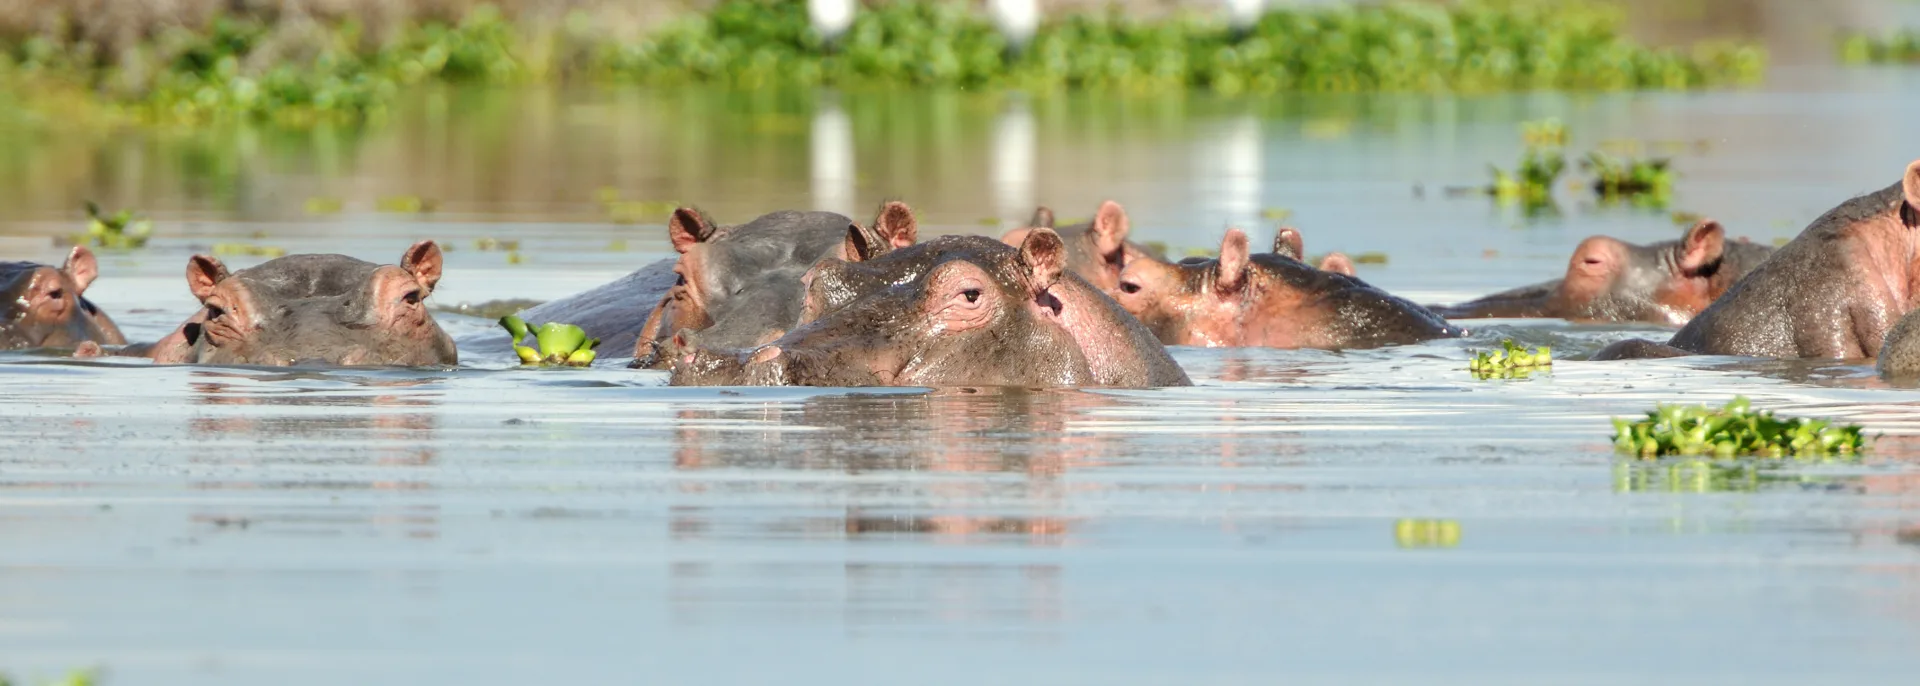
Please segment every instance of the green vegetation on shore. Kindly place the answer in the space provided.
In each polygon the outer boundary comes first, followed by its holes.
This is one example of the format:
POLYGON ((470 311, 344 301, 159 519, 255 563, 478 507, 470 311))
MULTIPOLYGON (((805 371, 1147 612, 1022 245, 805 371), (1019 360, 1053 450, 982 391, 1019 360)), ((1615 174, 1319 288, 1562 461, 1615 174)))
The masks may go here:
POLYGON ((204 26, 155 28, 131 45, 110 51, 58 33, 0 40, 0 81, 10 90, 104 99, 141 118, 166 121, 245 119, 298 123, 379 119, 398 92, 421 83, 513 83, 566 80, 656 84, 703 82, 751 88, 812 85, 986 87, 1157 92, 1199 88, 1222 93, 1304 91, 1475 91, 1541 89, 1683 89, 1756 82, 1764 69, 1765 52, 1752 46, 1716 42, 1687 51, 1644 47, 1622 38, 1617 8, 1590 0, 1467 0, 1453 5, 1415 3, 1275 9, 1240 34, 1215 21, 1191 15, 1141 21, 1116 13, 1055 16, 1022 50, 1012 50, 985 16, 953 0, 905 0, 868 7, 832 46, 812 30, 800 0, 722 0, 707 13, 681 18, 641 38, 619 37, 579 14, 544 30, 527 29, 489 7, 470 11, 459 22, 410 24, 376 40, 351 18, 326 22, 241 13, 219 16, 204 26))
POLYGON ((1863 35, 1850 35, 1841 42, 1841 57, 1844 62, 1854 64, 1920 63, 1920 30, 1906 30, 1883 37, 1863 35))

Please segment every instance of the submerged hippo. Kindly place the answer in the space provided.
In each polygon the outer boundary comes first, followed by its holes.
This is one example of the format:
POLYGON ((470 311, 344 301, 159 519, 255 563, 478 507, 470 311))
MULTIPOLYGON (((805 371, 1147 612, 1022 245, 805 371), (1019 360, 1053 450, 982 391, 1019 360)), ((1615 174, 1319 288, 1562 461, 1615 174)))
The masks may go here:
POLYGON ((4 297, 4 319, 0 321, 0 350, 49 347, 70 348, 91 342, 100 345, 123 345, 126 341, 110 317, 82 295, 99 274, 95 255, 85 246, 76 246, 60 268, 29 262, 0 262, 0 297, 4 297))
POLYGON ((1679 239, 1638 246, 1605 236, 1588 237, 1575 249, 1563 278, 1505 291, 1456 305, 1433 307, 1434 311, 1451 319, 1497 317, 1527 318, 1540 317, 1589 322, 1643 322, 1683 326, 1768 257, 1774 248, 1745 242, 1726 242, 1724 228, 1713 220, 1701 220, 1679 239))
POLYGON ((1148 331, 1094 286, 1068 269, 1069 248, 1052 229, 1032 228, 1018 248, 980 236, 945 236, 856 265, 829 259, 810 272, 801 325, 769 344, 743 350, 702 347, 677 358, 671 383, 678 385, 951 386, 1110 386, 1133 387, 1188 385, 1190 380, 1148 331))
MULTIPOLYGON (((1151 251, 1128 240, 1130 229, 1129 220, 1123 208, 1118 203, 1108 200, 1101 204, 1091 221, 1055 230, 1067 249, 1068 269, 1103 291, 1111 293, 1117 288, 1120 271, 1128 260, 1149 255, 1151 251)), ((1039 207, 1027 227, 1010 231, 1001 240, 1011 246, 1021 246, 1029 233, 1038 228, 1054 229, 1054 216, 1049 208, 1039 207)))
POLYGON ((1920 207, 1920 160, 1908 165, 1902 180, 1884 189, 1846 201, 1812 222, 1800 235, 1773 254, 1673 336, 1666 346, 1642 340, 1623 341, 1600 351, 1593 359, 1707 354, 1794 358, 1871 358, 1879 354, 1890 329, 1920 301, 1920 207))
POLYGON ((520 316, 527 321, 573 323, 603 341, 603 350, 633 350, 635 368, 666 368, 671 357, 665 354, 668 337, 680 332, 683 340, 697 336, 705 344, 746 348, 777 336, 796 321, 803 292, 800 279, 820 258, 869 259, 914 242, 918 229, 909 206, 893 201, 883 205, 872 224, 864 227, 845 216, 828 212, 778 211, 739 225, 719 227, 693 207, 676 209, 667 225, 669 240, 680 256, 653 263, 618 280, 583 293, 525 310, 520 316))
POLYGON ((425 303, 442 275, 442 255, 434 241, 422 241, 405 250, 398 266, 376 264, 341 255, 303 254, 278 258, 232 273, 216 257, 194 255, 185 270, 188 286, 203 306, 185 324, 147 351, 157 362, 274 365, 451 365, 458 362, 454 345, 431 315, 425 303))
POLYGON ((1368 348, 1460 336, 1463 332, 1428 310, 1344 274, 1319 270, 1282 253, 1249 254, 1249 243, 1244 231, 1229 229, 1217 259, 1172 264, 1151 260, 1130 261, 1120 279, 1118 301, 1167 344, 1218 347, 1250 346, 1333 349, 1368 348))

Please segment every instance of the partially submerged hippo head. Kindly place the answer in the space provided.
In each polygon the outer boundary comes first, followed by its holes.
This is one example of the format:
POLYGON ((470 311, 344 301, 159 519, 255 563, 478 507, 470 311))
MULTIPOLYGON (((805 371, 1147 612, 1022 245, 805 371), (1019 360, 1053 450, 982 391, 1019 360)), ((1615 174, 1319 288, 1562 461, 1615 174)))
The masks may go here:
MULTIPOLYGON (((1146 255, 1145 249, 1127 240, 1130 232, 1129 220, 1123 208, 1117 203, 1109 200, 1102 203, 1091 221, 1059 229, 1055 232, 1066 247, 1068 269, 1096 287, 1110 293, 1117 287, 1119 275, 1127 260, 1146 255)), ((1020 246, 1034 229, 1042 228, 1053 229, 1054 218, 1051 209, 1040 207, 1027 227, 1014 230, 1004 235, 1001 240, 1011 246, 1020 246)))
POLYGON ((1645 322, 1681 326, 1689 321, 1774 251, 1768 246, 1726 241, 1724 228, 1713 220, 1702 220, 1687 230, 1681 238, 1639 246, 1605 236, 1588 237, 1575 249, 1563 278, 1506 291, 1461 304, 1433 308, 1448 318, 1543 317, 1595 322, 1645 322))
POLYGON ((96 258, 88 248, 76 245, 61 268, 27 262, 0 262, 0 297, 4 298, 4 318, 0 320, 0 349, 52 347, 60 348, 75 347, 87 342, 119 346, 127 342, 109 316, 82 295, 99 274, 96 258))
POLYGON ((1148 332, 1101 292, 1067 269, 1068 248, 1052 229, 1033 228, 1018 248, 978 236, 945 236, 856 265, 828 259, 810 273, 802 324, 777 340, 747 351, 706 348, 684 354, 675 366, 673 380, 676 385, 772 385, 873 386, 881 385, 1140 386, 1187 385, 1190 381, 1148 332))
POLYGON ((1354 277, 1314 268, 1282 254, 1250 254, 1247 236, 1238 229, 1229 229, 1217 259, 1172 264, 1151 260, 1130 261, 1120 279, 1118 301, 1167 344, 1218 347, 1251 346, 1334 349, 1375 347, 1463 335, 1438 316, 1420 306, 1388 294, 1354 277))
POLYGON ((454 344, 433 319, 424 302, 441 278, 442 256, 437 244, 426 240, 409 247, 397 265, 379 265, 340 255, 291 255, 232 273, 214 256, 196 255, 188 262, 186 281, 203 308, 178 330, 155 346, 151 353, 158 362, 275 365, 450 365, 458 362, 454 344))
POLYGON ((819 260, 829 258, 857 261, 874 258, 915 242, 918 228, 909 206, 899 202, 884 203, 871 225, 864 226, 836 213, 784 211, 770 213, 745 224, 720 229, 691 207, 676 210, 668 225, 671 242, 680 255, 674 269, 679 279, 650 314, 635 348, 636 367, 667 367, 675 344, 733 348, 751 347, 781 336, 798 321, 804 293, 801 277, 819 260))

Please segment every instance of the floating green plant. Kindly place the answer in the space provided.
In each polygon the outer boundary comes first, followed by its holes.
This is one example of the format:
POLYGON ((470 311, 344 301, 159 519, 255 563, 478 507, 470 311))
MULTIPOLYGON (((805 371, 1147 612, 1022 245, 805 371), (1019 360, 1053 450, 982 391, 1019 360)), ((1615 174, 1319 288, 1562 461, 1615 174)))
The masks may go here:
POLYGON ((1396 544, 1403 548, 1449 548, 1458 546, 1461 538, 1461 526, 1454 520, 1404 519, 1396 520, 1394 532, 1396 544))
MULTIPOLYGON (((93 686, 99 682, 98 674, 94 669, 73 670, 64 676, 53 680, 37 682, 41 686, 93 686)), ((15 681, 12 677, 0 672, 0 686, 25 686, 29 682, 15 681)))
MULTIPOLYGON (((1388 256, 1385 252, 1372 251, 1359 253, 1353 256, 1352 261, 1356 264, 1385 265, 1389 260, 1388 256)), ((1318 265, 1318 260, 1313 263, 1318 265)))
POLYGON ((216 243, 211 248, 213 254, 224 256, 250 256, 276 258, 287 255, 287 251, 283 248, 243 243, 216 243))
POLYGON ((545 323, 533 329, 515 315, 506 315, 498 321, 511 335, 514 349, 524 365, 565 366, 589 367, 596 355, 594 348, 600 341, 596 338, 591 338, 578 326, 559 323, 545 323), (521 345, 530 334, 535 340, 536 347, 521 345))
POLYGON ((152 230, 151 220, 137 217, 131 210, 123 210, 110 214, 104 213, 95 202, 87 201, 84 206, 90 219, 86 235, 75 238, 76 242, 86 243, 103 248, 121 250, 142 248, 148 243, 152 230))
POLYGON ((1858 34, 1847 36, 1841 43, 1840 50, 1843 61, 1850 64, 1879 64, 1920 62, 1920 30, 1905 30, 1881 37, 1858 34))
POLYGON ((1517 167, 1511 172, 1492 165, 1493 184, 1485 190, 1502 204, 1518 204, 1529 208, 1544 207, 1552 204, 1553 186, 1566 170, 1566 159, 1563 149, 1567 136, 1565 126, 1553 118, 1522 123, 1522 138, 1525 148, 1517 167))
POLYGON ((339 197, 311 197, 304 202, 304 209, 308 215, 326 215, 338 213, 343 209, 344 203, 339 197))
POLYGON ((1830 421, 1805 418, 1779 419, 1771 411, 1754 411, 1746 397, 1736 397, 1722 408, 1711 408, 1700 405, 1658 405, 1641 420, 1614 419, 1616 450, 1645 459, 1669 455, 1729 458, 1743 456, 1813 458, 1858 455, 1866 450, 1868 444, 1860 426, 1836 424, 1830 421))
POLYGON ((1673 177, 1669 159, 1660 158, 1642 159, 1619 158, 1601 151, 1593 151, 1581 162, 1583 169, 1594 176, 1593 190, 1603 200, 1631 200, 1639 204, 1658 207, 1666 205, 1671 198, 1673 177))
POLYGON ((379 211, 391 213, 414 214, 431 212, 437 209, 438 204, 436 200, 410 195, 384 197, 377 201, 376 206, 379 211))
POLYGON ((1501 342, 1501 349, 1490 351, 1469 351, 1474 353, 1469 365, 1469 370, 1477 378, 1524 378, 1534 371, 1549 369, 1552 365, 1551 349, 1545 346, 1529 351, 1508 338, 1501 342))

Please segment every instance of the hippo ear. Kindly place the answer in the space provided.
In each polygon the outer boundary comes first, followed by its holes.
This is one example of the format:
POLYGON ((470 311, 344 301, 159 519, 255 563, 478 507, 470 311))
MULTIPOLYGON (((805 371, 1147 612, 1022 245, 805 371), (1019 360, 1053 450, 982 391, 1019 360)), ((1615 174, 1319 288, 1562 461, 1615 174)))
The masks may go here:
POLYGON ((1725 232, 1721 224, 1711 219, 1703 219, 1689 229, 1683 239, 1678 265, 1683 270, 1692 272, 1701 270, 1720 261, 1724 250, 1725 232))
POLYGON ((212 295, 215 287, 230 276, 226 266, 215 257, 196 254, 190 258, 187 267, 186 276, 189 287, 196 298, 203 302, 212 295))
POLYGON ((1903 181, 1903 186, 1905 199, 1900 214, 1902 220, 1907 228, 1920 228, 1920 160, 1916 160, 1909 165, 1903 181))
POLYGON ((695 244, 709 240, 717 231, 717 227, 696 209, 689 207, 676 208, 669 220, 668 227, 670 242, 678 253, 685 253, 695 244))
POLYGON ((1276 234, 1272 252, 1276 254, 1299 260, 1304 260, 1304 248, 1302 236, 1297 229, 1283 226, 1279 228, 1276 234))
POLYGON ((80 292, 84 292, 96 278, 98 274, 97 260, 94 254, 85 246, 75 246, 69 255, 62 269, 75 283, 80 292))
POLYGON ((1237 228, 1230 228, 1223 240, 1217 265, 1218 271, 1215 282, 1221 291, 1233 291, 1238 289, 1244 284, 1250 257, 1249 240, 1244 232, 1237 228))
POLYGON ((436 242, 429 240, 413 244, 403 255, 399 266, 411 274, 430 292, 434 289, 442 275, 443 265, 443 255, 436 242))
POLYGON ((914 244, 914 240, 920 240, 920 225, 914 222, 914 208, 910 208, 898 200, 889 200, 874 216, 874 232, 881 243, 879 253, 884 254, 895 248, 905 248, 914 244))
POLYGON ((1041 227, 1030 230, 1020 247, 1020 261, 1028 272, 1030 288, 1037 294, 1051 288, 1060 278, 1066 259, 1064 243, 1056 232, 1051 229, 1041 227))
POLYGON ((1053 211, 1049 208, 1043 205, 1036 208, 1032 216, 1027 223, 1027 227, 1034 227, 1055 228, 1055 217, 1053 211))
POLYGON ((1110 261, 1121 252, 1129 233, 1129 220, 1123 208, 1117 203, 1110 200, 1101 204, 1092 223, 1092 230, 1099 253, 1110 261))
POLYGON ((1349 257, 1342 253, 1334 252, 1324 257, 1317 267, 1322 271, 1336 273, 1351 277, 1356 275, 1355 266, 1349 257))

